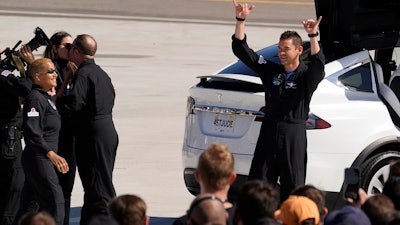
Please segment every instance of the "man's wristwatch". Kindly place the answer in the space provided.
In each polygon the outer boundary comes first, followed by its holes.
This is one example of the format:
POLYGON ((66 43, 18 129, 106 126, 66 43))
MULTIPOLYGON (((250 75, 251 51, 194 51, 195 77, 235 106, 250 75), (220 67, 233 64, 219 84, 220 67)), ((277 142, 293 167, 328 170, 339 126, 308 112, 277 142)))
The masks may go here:
POLYGON ((317 37, 319 34, 319 32, 317 32, 313 34, 308 34, 308 37, 312 38, 313 37, 317 37))
POLYGON ((236 16, 236 20, 239 21, 245 21, 245 19, 244 18, 240 18, 236 16))

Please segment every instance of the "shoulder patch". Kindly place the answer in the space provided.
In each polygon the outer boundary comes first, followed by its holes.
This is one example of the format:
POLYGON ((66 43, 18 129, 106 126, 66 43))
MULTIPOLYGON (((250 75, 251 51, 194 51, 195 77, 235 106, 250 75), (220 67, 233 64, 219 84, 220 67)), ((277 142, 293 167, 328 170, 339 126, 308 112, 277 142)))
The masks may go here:
POLYGON ((30 111, 30 112, 27 113, 27 116, 30 117, 38 117, 39 115, 39 111, 38 113, 34 107, 32 107, 30 111))
POLYGON ((11 74, 11 71, 7 70, 3 70, 1 73, 1 75, 5 76, 6 77, 11 74))
POLYGON ((258 63, 261 64, 267 64, 267 62, 261 54, 259 57, 258 63))

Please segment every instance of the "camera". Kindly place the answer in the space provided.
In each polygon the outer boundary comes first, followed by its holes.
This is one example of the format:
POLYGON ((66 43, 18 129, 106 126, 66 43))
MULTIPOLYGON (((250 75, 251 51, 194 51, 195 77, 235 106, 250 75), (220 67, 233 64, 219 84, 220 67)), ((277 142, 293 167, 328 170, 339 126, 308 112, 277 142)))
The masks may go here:
MULTIPOLYGON (((22 43, 21 39, 20 41, 18 41, 16 45, 11 49, 9 47, 4 50, 4 51, 0 53, 0 55, 5 54, 6 57, 0 62, 0 69, 5 70, 13 71, 16 69, 20 72, 21 76, 25 76, 25 63, 21 58, 19 52, 15 49, 22 43)), ((44 32, 40 27, 36 27, 34 31, 35 37, 30 40, 27 44, 33 52, 35 50, 41 46, 46 45, 46 46, 51 44, 50 40, 44 32)))

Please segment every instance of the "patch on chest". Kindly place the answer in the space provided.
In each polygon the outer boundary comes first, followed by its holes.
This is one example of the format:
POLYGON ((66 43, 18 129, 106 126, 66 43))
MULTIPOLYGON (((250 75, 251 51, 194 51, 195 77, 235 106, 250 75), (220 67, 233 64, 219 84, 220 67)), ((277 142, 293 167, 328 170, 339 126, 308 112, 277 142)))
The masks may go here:
POLYGON ((286 81, 285 89, 297 89, 297 83, 294 81, 286 81))
POLYGON ((282 84, 285 80, 285 75, 283 74, 275 74, 273 77, 272 82, 274 86, 278 86, 282 84))
POLYGON ((53 109, 56 110, 57 110, 56 105, 49 99, 48 98, 48 102, 53 109))

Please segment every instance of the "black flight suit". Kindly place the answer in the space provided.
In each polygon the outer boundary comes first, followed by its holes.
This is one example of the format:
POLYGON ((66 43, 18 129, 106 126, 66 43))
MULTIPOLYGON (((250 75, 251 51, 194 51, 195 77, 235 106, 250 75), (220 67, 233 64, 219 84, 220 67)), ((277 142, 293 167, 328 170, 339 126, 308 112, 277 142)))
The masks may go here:
POLYGON ((108 202, 116 195, 112 180, 112 176, 118 143, 118 136, 112 118, 112 112, 114 104, 115 92, 110 78, 107 73, 98 66, 93 59, 82 62, 75 74, 71 91, 69 96, 65 96, 57 100, 59 107, 66 107, 61 110, 69 110, 74 113, 73 118, 75 130, 75 151, 78 169, 84 190, 84 202, 81 213, 81 218, 80 225, 87 225, 93 216, 101 214, 107 215, 108 202))
POLYGON ((305 183, 307 159, 306 121, 308 117, 310 101, 313 93, 324 77, 324 63, 325 59, 321 50, 315 55, 310 56, 311 61, 308 66, 301 61, 298 67, 289 78, 286 78, 286 73, 283 66, 267 60, 260 56, 248 47, 245 36, 244 40, 239 40, 232 36, 232 48, 235 55, 258 74, 262 81, 265 93, 266 111, 255 150, 249 174, 249 179, 260 179, 267 180, 273 184, 276 184, 279 178, 281 193, 281 201, 287 198, 292 189, 297 186, 305 183))
POLYGON ((34 84, 30 93, 27 97, 23 109, 23 117, 24 121, 23 128, 25 143, 26 145, 22 155, 22 163, 25 174, 25 182, 21 204, 21 210, 20 215, 28 211, 44 210, 51 214, 55 220, 57 225, 62 225, 64 221, 64 199, 62 190, 58 180, 56 169, 51 161, 46 155, 51 150, 57 153, 59 132, 61 124, 60 116, 55 105, 45 90, 34 84), (38 209, 33 209, 30 204, 34 201, 37 202, 39 207, 38 209))
POLYGON ((25 97, 29 92, 31 86, 31 82, 29 78, 23 78, 14 76, 9 70, 0 70, 0 142, 1 146, 0 163, 0 224, 5 225, 12 224, 20 205, 20 198, 24 182, 24 175, 21 163, 22 146, 21 143, 22 134, 21 130, 22 124, 22 109, 20 103, 19 97, 25 97))
MULTIPOLYGON (((76 163, 74 145, 74 133, 72 121, 72 117, 71 113, 60 110, 62 107, 58 107, 61 118, 61 128, 59 134, 58 155, 64 158, 67 162, 69 167, 69 171, 64 174, 57 171, 59 182, 62 188, 65 202, 65 212, 64 225, 69 225, 70 223, 69 219, 71 203, 71 196, 73 189, 75 179, 76 171, 76 163)), ((64 77, 62 69, 67 67, 68 60, 58 58, 53 61, 59 65, 61 69, 56 69, 57 75, 57 87, 56 89, 58 93, 58 89, 64 82, 62 78, 64 77)), ((69 89, 67 88, 63 95, 69 95, 69 89)))

